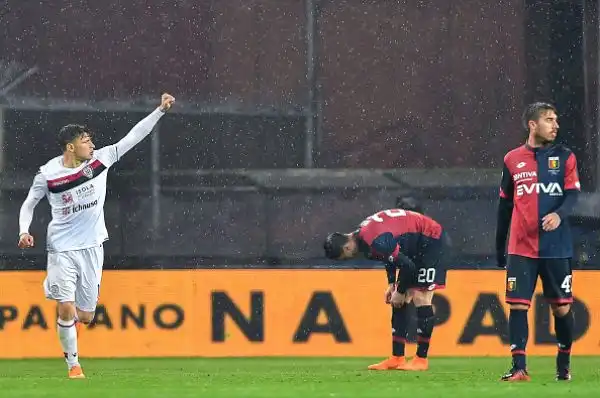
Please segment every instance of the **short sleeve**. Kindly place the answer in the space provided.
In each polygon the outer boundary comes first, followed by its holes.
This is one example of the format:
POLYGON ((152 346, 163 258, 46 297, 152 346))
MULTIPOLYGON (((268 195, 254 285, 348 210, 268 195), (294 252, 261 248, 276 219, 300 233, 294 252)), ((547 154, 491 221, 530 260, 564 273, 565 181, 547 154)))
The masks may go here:
POLYGON ((581 191, 579 176, 578 177, 577 164, 575 154, 571 153, 567 159, 565 167, 565 177, 564 186, 565 190, 576 190, 581 191))

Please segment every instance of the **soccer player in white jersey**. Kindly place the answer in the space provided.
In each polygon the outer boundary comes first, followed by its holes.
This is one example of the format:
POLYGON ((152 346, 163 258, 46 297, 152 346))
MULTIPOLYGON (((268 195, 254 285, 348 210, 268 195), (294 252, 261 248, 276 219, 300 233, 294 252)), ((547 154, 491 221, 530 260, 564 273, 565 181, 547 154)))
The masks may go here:
POLYGON ((23 248, 33 247, 34 239, 29 230, 35 207, 45 195, 51 206, 52 218, 47 231, 47 273, 43 285, 46 297, 56 301, 58 306, 58 336, 67 362, 69 378, 84 378, 78 355, 76 322, 88 324, 93 320, 98 299, 103 265, 103 242, 108 239, 104 216, 107 174, 109 168, 151 132, 158 121, 171 107, 175 100, 171 95, 163 93, 160 106, 132 128, 130 132, 117 143, 95 150, 90 131, 84 126, 70 124, 60 128, 59 137, 64 152, 39 168, 20 211, 19 223, 20 229, 18 247, 23 248))

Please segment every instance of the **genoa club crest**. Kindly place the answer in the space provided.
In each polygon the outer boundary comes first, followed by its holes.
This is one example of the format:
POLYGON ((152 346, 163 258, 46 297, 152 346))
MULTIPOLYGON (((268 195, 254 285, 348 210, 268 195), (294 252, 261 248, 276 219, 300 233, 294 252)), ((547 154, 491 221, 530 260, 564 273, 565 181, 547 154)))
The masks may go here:
POLYGON ((89 179, 93 178, 93 169, 88 165, 82 169, 82 174, 89 179))
POLYGON ((508 292, 512 292, 516 291, 516 278, 514 277, 509 277, 507 280, 507 290, 508 292))
POLYGON ((550 170, 554 170, 559 169, 560 165, 559 161, 559 157, 549 157, 548 160, 548 167, 550 170))

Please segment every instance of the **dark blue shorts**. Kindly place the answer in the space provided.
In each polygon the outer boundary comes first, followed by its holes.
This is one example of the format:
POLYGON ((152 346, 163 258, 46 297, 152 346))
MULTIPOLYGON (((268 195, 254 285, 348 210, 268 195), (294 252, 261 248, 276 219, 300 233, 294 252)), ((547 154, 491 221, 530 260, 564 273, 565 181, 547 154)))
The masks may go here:
POLYGON ((423 250, 421 255, 415 263, 417 270, 417 280, 415 285, 410 288, 421 290, 428 290, 430 291, 445 288, 446 280, 446 276, 448 265, 449 248, 448 237, 444 231, 439 239, 428 239, 426 246, 423 250))
POLYGON ((554 304, 563 304, 572 303, 573 299, 572 292, 572 266, 570 258, 532 258, 515 255, 508 255, 506 287, 506 302, 512 304, 530 304, 536 285, 538 277, 541 279, 544 296, 549 303, 554 304))

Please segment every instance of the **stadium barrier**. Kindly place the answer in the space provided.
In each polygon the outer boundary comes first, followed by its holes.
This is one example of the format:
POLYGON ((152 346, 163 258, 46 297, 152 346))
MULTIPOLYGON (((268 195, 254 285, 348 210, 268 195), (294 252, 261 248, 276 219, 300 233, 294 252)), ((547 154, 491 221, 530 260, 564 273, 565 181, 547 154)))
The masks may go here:
MULTIPOLYGON (((169 271, 149 270, 145 271, 106 271, 104 276, 99 305, 94 323, 80 332, 80 353, 86 357, 220 356, 384 356, 390 353, 390 307, 382 302, 386 284, 384 271, 378 270, 187 270, 169 271)), ((448 273, 447 287, 435 299, 437 325, 432 339, 431 356, 507 356, 509 351, 507 323, 508 309, 503 303, 505 275, 502 271, 455 270, 448 273)), ((61 354, 55 329, 56 310, 54 304, 44 298, 42 290, 43 272, 27 271, 8 271, 0 274, 0 358, 56 357, 61 354)), ((576 271, 574 275, 576 298, 574 309, 576 323, 574 355, 600 355, 599 294, 600 271, 576 271)), ((540 295, 539 290, 532 305, 528 352, 533 355, 555 355, 551 310, 540 295)), ((414 353, 414 347, 408 346, 408 353, 414 353)))

